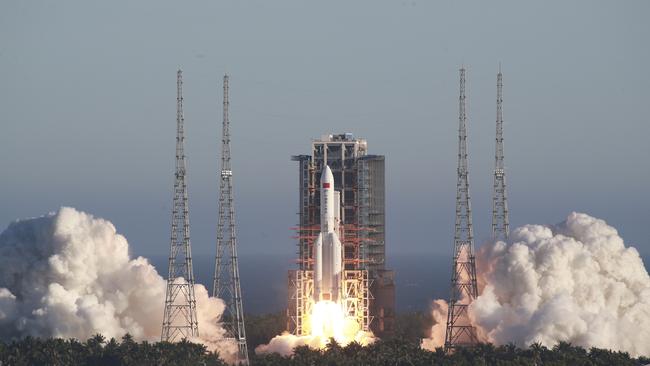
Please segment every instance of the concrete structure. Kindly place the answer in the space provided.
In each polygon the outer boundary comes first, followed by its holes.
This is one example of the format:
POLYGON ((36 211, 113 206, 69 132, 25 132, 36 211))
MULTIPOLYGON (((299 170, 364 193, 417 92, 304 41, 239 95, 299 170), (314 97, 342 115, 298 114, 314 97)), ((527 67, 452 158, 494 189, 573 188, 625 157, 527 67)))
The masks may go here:
POLYGON ((341 239, 344 249, 343 264, 344 268, 343 283, 343 292, 348 294, 349 308, 359 318, 363 328, 371 329, 378 336, 390 334, 394 329, 395 307, 394 272, 385 268, 385 209, 384 156, 367 154, 367 142, 363 139, 357 139, 350 133, 336 135, 326 135, 312 142, 311 155, 299 155, 292 158, 299 164, 299 225, 297 229, 299 268, 289 272, 288 330, 297 335, 309 334, 302 319, 309 313, 309 294, 313 294, 313 265, 314 261, 313 244, 320 226, 320 181, 323 168, 327 165, 331 168, 334 181, 334 189, 340 193, 341 205, 341 239))

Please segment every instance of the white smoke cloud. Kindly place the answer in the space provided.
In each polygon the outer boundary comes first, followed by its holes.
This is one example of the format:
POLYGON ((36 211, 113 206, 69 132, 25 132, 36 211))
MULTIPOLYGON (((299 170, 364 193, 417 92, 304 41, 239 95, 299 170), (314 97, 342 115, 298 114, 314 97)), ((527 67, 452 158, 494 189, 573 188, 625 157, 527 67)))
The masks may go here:
MULTIPOLYGON (((508 242, 491 243, 483 246, 477 256, 478 270, 481 294, 470 307, 470 316, 483 340, 498 344, 513 342, 521 347, 537 342, 550 347, 561 341, 567 341, 579 346, 604 348, 625 351, 635 356, 650 355, 650 278, 636 249, 626 245, 615 229, 602 220, 580 213, 571 213, 564 222, 555 226, 527 225, 513 231, 508 242)), ((433 338, 422 346, 440 345, 442 340, 433 338)), ((432 333, 445 327, 444 321, 433 326, 432 333)))
MULTIPOLYGON (((16 221, 0 234, 0 339, 20 338, 26 336, 76 338, 84 340, 97 333, 118 338, 129 332, 137 340, 160 341, 166 282, 143 256, 131 260, 127 241, 110 222, 65 206, 57 212, 42 217, 16 221)), ((195 285, 200 338, 192 340, 206 344, 210 350, 218 350, 226 360, 236 354, 237 346, 223 337, 224 331, 217 323, 224 309, 224 303, 220 299, 210 298, 204 286, 195 285)))
MULTIPOLYGON (((255 349, 255 353, 259 354, 272 353, 277 353, 281 355, 286 356, 293 354, 294 348, 300 346, 308 346, 313 349, 324 349, 330 341, 330 338, 325 336, 316 336, 312 335, 298 336, 284 332, 280 335, 276 336, 267 344, 260 345, 255 349)), ((371 332, 357 331, 348 337, 336 340, 340 345, 344 346, 352 342, 356 342, 364 346, 374 343, 377 340, 371 332)))
POLYGON ((362 330, 357 320, 351 317, 346 317, 342 305, 327 301, 314 303, 309 319, 309 324, 310 334, 307 335, 297 336, 284 331, 281 335, 276 336, 267 344, 261 345, 256 348, 255 352, 259 354, 270 353, 278 353, 285 356, 292 354, 295 347, 306 345, 313 349, 322 349, 327 346, 332 338, 339 344, 344 346, 352 342, 356 342, 364 346, 373 343, 376 339, 372 332, 362 330))
POLYGON ((292 354, 295 347, 307 345, 311 348, 316 349, 323 348, 328 343, 329 339, 309 336, 297 336, 284 331, 281 335, 276 336, 267 344, 260 345, 255 349, 255 353, 260 354, 273 353, 277 353, 283 356, 287 356, 292 354))

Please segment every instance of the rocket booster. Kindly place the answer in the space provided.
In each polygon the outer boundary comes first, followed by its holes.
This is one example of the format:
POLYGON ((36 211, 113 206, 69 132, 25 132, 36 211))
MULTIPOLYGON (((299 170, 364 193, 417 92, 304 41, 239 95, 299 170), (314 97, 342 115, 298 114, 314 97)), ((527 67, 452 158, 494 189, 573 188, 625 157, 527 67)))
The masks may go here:
POLYGON ((334 191, 334 181, 331 169, 326 165, 321 176, 320 206, 321 230, 314 245, 314 299, 316 302, 326 300, 337 302, 341 299, 342 251, 342 246, 338 234, 338 223, 336 222, 339 216, 340 204, 340 195, 334 191))

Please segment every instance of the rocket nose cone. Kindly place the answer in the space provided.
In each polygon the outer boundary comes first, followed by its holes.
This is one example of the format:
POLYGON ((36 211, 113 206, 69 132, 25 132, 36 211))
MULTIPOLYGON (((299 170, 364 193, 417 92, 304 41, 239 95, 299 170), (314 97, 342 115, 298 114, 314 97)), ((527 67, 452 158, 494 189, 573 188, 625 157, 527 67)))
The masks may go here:
POLYGON ((332 183, 334 179, 333 180, 333 175, 331 170, 329 166, 327 164, 323 170, 321 178, 321 182, 325 182, 332 183))

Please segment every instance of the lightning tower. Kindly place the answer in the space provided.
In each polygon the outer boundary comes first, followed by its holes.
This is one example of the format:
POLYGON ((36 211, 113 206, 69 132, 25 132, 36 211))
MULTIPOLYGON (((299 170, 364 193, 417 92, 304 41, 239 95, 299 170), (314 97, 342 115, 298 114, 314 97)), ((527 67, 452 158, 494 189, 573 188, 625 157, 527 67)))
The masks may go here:
POLYGON ((243 310, 236 243, 235 214, 233 199, 233 189, 231 163, 229 107, 229 76, 224 74, 223 83, 223 120, 222 143, 222 161, 220 177, 219 219, 217 230, 217 247, 213 287, 213 296, 223 299, 226 306, 222 319, 222 324, 227 332, 227 336, 235 341, 238 345, 238 362, 246 365, 249 363, 245 331, 243 310))
POLYGON ((496 125, 496 141, 495 158, 494 181, 492 221, 492 236, 494 240, 507 240, 509 233, 509 222, 506 189, 506 180, 504 166, 503 131, 503 126, 502 103, 503 103, 502 92, 503 87, 501 70, 499 66, 499 71, 497 75, 497 102, 496 125))
POLYGON ((445 342, 445 350, 451 351, 455 348, 476 345, 478 341, 475 328, 471 325, 468 314, 468 306, 478 295, 474 251, 470 193, 468 177, 467 144, 465 95, 465 70, 463 66, 460 70, 459 121, 459 132, 456 211, 454 249, 450 299, 449 303, 445 342))
POLYGON ((191 255, 189 216, 189 211, 186 178, 186 160, 184 152, 184 127, 182 85, 182 72, 179 68, 177 75, 177 126, 176 149, 176 163, 172 217, 171 242, 165 306, 162 327, 161 340, 171 342, 182 339, 188 339, 198 336, 198 327, 196 311, 196 303, 194 289, 194 279, 191 255))

